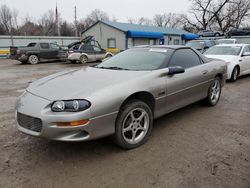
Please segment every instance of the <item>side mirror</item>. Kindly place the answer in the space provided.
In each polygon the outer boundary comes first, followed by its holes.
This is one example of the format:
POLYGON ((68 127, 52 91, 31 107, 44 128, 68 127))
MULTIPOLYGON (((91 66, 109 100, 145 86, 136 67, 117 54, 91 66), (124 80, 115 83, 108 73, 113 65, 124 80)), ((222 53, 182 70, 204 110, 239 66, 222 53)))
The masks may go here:
POLYGON ((185 72, 185 69, 183 67, 179 66, 174 66, 176 67, 168 67, 169 70, 168 75, 180 74, 185 72))
POLYGON ((244 56, 250 56, 250 52, 245 52, 241 55, 244 56))

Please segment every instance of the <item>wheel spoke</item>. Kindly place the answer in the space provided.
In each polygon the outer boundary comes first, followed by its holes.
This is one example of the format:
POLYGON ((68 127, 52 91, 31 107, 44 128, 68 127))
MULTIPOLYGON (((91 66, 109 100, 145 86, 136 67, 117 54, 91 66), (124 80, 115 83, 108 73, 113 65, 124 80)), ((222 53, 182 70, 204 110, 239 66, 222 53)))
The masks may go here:
POLYGON ((136 119, 140 121, 145 117, 146 113, 146 112, 143 111, 139 117, 136 119))
POLYGON ((136 134, 137 131, 132 131, 132 142, 135 142, 136 134))
POLYGON ((129 126, 123 129, 123 133, 130 131, 132 131, 132 125, 130 124, 129 126))
POLYGON ((136 119, 133 113, 133 112, 133 111, 129 113, 131 114, 129 114, 133 122, 135 119, 136 119))

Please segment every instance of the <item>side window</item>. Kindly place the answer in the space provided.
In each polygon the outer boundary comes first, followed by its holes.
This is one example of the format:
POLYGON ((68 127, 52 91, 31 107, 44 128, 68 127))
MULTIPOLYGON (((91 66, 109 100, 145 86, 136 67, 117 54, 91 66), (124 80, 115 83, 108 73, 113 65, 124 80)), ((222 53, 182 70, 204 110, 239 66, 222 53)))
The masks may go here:
POLYGON ((89 52, 93 52, 93 47, 90 45, 86 45, 84 48, 85 50, 89 52))
POLYGON ((40 47, 44 49, 49 49, 50 47, 49 43, 40 43, 40 47))
POLYGON ((102 50, 98 47, 95 46, 93 47, 95 52, 101 52, 102 50))
POLYGON ((57 44, 53 43, 50 43, 51 48, 54 49, 60 49, 60 48, 57 44))
POLYGON ((176 51, 175 51, 170 61, 169 66, 182 66, 184 69, 192 67, 198 65, 202 64, 201 63, 200 57, 192 50, 190 49, 180 49, 176 51))
POLYGON ((116 39, 113 38, 109 38, 108 41, 108 46, 107 44, 108 48, 116 48, 116 39))
POLYGON ((243 53, 248 52, 250 52, 250 50, 249 46, 245 46, 244 50, 243 48, 243 53))

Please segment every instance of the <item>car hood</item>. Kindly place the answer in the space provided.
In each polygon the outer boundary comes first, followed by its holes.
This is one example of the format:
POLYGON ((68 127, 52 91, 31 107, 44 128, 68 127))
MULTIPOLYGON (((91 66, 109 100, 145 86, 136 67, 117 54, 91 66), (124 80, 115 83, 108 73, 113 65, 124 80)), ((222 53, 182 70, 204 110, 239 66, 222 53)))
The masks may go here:
POLYGON ((136 71, 116 70, 104 69, 89 67, 85 67, 79 70, 74 70, 61 72, 45 77, 30 84, 27 90, 29 92, 40 97, 50 100, 56 100, 75 99, 81 97, 87 97, 97 91, 117 84, 121 84, 128 81, 144 75, 152 71, 136 71))
POLYGON ((223 60, 227 62, 232 62, 233 61, 238 60, 239 57, 238 56, 228 55, 204 55, 209 58, 210 58, 223 60))

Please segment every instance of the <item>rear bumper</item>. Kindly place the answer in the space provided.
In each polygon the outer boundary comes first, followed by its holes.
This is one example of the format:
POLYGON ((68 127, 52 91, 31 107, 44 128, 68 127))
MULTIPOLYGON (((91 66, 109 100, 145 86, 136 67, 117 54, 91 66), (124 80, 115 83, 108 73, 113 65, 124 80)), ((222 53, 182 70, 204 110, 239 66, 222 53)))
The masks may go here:
POLYGON ((17 129, 22 132, 34 136, 41 137, 52 140, 65 141, 84 141, 91 140, 107 136, 113 134, 115 131, 115 122, 118 112, 107 114, 97 117, 91 118, 91 109, 86 110, 82 112, 72 113, 57 113, 50 110, 51 101, 38 97, 26 91, 20 98, 17 103, 16 116, 20 115, 20 113, 29 118, 25 125, 25 119, 21 121, 17 116, 17 129), (88 123, 83 125, 71 127, 65 126, 57 126, 55 122, 68 122, 75 121, 83 119, 87 119, 90 121, 88 123), (26 126, 27 124, 31 124, 36 119, 41 120, 41 125, 33 124, 35 125, 26 126), (41 128, 34 127, 36 126, 41 126, 41 128))
POLYGON ((20 55, 10 55, 9 58, 12 59, 17 60, 22 62, 26 62, 28 60, 28 56, 24 54, 20 55))

